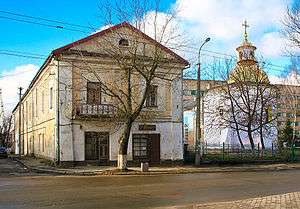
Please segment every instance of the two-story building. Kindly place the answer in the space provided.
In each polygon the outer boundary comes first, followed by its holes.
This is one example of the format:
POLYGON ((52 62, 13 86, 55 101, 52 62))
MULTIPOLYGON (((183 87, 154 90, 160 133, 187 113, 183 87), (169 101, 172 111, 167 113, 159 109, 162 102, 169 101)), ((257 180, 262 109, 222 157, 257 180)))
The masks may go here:
MULTIPOLYGON (((148 51, 154 48, 159 49, 160 53, 159 57, 163 57, 164 64, 159 66, 158 70, 162 76, 168 74, 168 79, 159 79, 159 76, 153 79, 149 94, 145 101, 141 114, 133 124, 130 135, 128 147, 128 162, 134 162, 147 161, 151 163, 160 163, 166 161, 182 161, 183 155, 182 70, 190 64, 184 59, 131 25, 125 22, 99 32, 53 51, 46 60, 23 95, 21 100, 13 111, 15 127, 16 154, 20 151, 24 155, 32 155, 64 163, 77 163, 94 162, 105 165, 115 163, 118 158, 118 141, 121 137, 123 121, 118 119, 119 107, 124 99, 116 98, 129 93, 124 90, 126 83, 120 69, 120 65, 114 59, 118 53, 110 54, 110 50, 105 50, 107 43, 111 44, 111 48, 129 56, 129 48, 134 44, 140 44, 136 51, 139 62, 143 62, 146 69, 149 59, 148 51)), ((140 75, 133 75, 136 82, 132 93, 138 101, 144 86, 140 75)))

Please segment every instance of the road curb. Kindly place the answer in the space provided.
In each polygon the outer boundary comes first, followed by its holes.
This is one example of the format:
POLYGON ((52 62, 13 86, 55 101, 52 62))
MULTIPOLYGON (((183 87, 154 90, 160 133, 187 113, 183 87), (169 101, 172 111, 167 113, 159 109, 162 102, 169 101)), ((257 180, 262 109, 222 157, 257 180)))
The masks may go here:
POLYGON ((28 169, 30 171, 37 173, 53 174, 58 175, 81 176, 101 176, 99 175, 106 176, 137 176, 142 175, 146 176, 155 175, 163 175, 182 174, 205 173, 219 173, 242 172, 256 172, 273 171, 296 170, 300 169, 300 167, 283 167, 277 166, 279 167, 263 168, 239 168, 221 169, 223 168, 205 169, 201 168, 187 169, 164 171, 156 171, 142 172, 134 170, 127 172, 115 172, 111 170, 93 171, 73 171, 59 170, 40 168, 28 165, 17 158, 11 156, 11 159, 17 162, 28 169))

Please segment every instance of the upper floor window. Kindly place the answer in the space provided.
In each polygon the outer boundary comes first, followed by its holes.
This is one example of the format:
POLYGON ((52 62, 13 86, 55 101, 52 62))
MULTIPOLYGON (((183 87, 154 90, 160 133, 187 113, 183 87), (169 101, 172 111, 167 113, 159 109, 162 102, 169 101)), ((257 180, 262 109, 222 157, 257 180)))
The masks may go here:
POLYGON ((41 104, 41 109, 43 114, 44 112, 44 91, 42 91, 42 95, 41 98, 42 96, 41 101, 42 99, 41 104))
POLYGON ((52 109, 53 107, 53 87, 51 87, 49 91, 49 109, 52 109))
POLYGON ((101 104, 101 87, 100 82, 87 82, 87 104, 101 104))
POLYGON ((146 99, 146 107, 157 107, 157 92, 158 86, 154 85, 151 85, 150 88, 148 96, 146 99))
POLYGON ((38 114, 38 92, 36 88, 35 94, 36 92, 35 101, 35 111, 36 111, 35 115, 37 118, 38 114))
POLYGON ((126 39, 123 38, 119 40, 119 46, 129 46, 129 41, 126 39))

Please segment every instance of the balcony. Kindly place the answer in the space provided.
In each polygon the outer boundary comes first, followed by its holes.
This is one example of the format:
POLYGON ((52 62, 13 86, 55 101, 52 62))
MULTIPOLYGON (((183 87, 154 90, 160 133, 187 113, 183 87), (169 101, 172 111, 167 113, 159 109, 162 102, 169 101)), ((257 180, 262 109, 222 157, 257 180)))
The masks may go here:
POLYGON ((114 106, 110 104, 80 104, 78 108, 76 110, 76 116, 82 118, 82 117, 85 118, 110 118, 115 116, 117 112, 117 108, 114 106))

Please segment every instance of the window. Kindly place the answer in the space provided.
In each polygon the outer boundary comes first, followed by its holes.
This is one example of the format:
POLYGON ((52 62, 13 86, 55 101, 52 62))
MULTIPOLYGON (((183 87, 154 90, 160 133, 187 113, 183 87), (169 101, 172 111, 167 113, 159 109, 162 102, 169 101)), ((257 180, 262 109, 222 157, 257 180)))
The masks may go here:
POLYGON ((146 107, 156 107, 157 105, 157 92, 158 86, 155 86, 154 85, 150 86, 150 87, 148 96, 146 100, 146 107))
POLYGON ((124 46, 126 47, 129 46, 129 41, 126 39, 123 38, 119 40, 119 46, 125 47, 124 46))
POLYGON ((32 93, 32 102, 31 100, 32 110, 31 108, 32 119, 34 116, 35 112, 34 107, 35 109, 34 104, 34 93, 32 93))
POLYGON ((49 91, 49 109, 52 109, 53 105, 53 88, 51 87, 49 91))
POLYGON ((25 105, 26 103, 25 108, 25 120, 27 125, 28 123, 28 101, 26 101, 25 105))
POLYGON ((191 90, 191 95, 196 96, 197 96, 197 90, 191 90))
POLYGON ((41 148, 41 144, 42 141, 41 137, 42 139, 41 134, 39 134, 39 151, 40 153, 42 149, 41 148))
POLYGON ((36 91, 35 102, 36 103, 35 105, 36 109, 35 107, 36 111, 36 118, 38 115, 38 92, 36 88, 36 90, 35 93, 36 91))
POLYGON ((42 91, 42 101, 41 108, 43 114, 44 112, 44 91, 42 91))
POLYGON ((142 159, 143 158, 147 158, 147 138, 145 137, 135 137, 137 138, 133 138, 133 157, 136 158, 142 159))
POLYGON ((45 150, 45 145, 44 134, 39 134, 39 150, 40 152, 44 152, 45 150))
POLYGON ((88 82, 87 85, 87 104, 95 105, 97 104, 101 104, 101 87, 100 82, 88 82))
POLYGON ((44 134, 42 134, 42 152, 46 151, 45 150, 45 143, 44 134))

